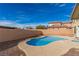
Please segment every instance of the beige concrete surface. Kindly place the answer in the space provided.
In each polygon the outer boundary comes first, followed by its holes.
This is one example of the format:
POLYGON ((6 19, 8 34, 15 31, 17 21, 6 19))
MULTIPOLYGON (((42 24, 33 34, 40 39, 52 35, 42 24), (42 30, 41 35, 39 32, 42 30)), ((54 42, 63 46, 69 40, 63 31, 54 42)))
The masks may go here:
POLYGON ((70 38, 67 40, 62 40, 50 43, 48 45, 42 46, 32 46, 25 43, 27 42, 24 41, 20 42, 18 46, 26 55, 31 56, 58 56, 63 55, 68 52, 71 48, 79 48, 79 44, 72 42, 73 39, 71 38, 70 40, 70 38))

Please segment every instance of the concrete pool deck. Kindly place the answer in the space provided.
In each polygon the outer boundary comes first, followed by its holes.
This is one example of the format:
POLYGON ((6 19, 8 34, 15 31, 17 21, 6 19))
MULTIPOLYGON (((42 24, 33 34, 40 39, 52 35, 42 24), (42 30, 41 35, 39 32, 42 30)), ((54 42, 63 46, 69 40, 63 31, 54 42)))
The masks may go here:
POLYGON ((60 36, 69 40, 64 40, 56 41, 52 43, 47 44, 49 45, 41 46, 33 46, 26 44, 26 41, 23 41, 18 44, 18 47, 28 56, 58 56, 63 55, 68 52, 71 48, 79 48, 79 44, 78 44, 74 42, 71 41, 75 39, 70 37, 60 36))

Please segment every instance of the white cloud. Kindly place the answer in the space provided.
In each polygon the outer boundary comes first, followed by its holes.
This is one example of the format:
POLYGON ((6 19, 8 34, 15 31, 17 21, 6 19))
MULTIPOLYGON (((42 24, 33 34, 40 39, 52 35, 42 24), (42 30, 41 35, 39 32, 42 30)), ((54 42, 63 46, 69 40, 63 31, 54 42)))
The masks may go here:
POLYGON ((59 7, 63 7, 67 4, 60 4, 59 7))
POLYGON ((26 12, 23 11, 17 11, 17 13, 22 14, 26 12))
POLYGON ((3 20, 4 20, 8 19, 5 17, 0 18, 3 20))
POLYGON ((32 17, 31 17, 28 15, 20 15, 15 18, 17 18, 16 22, 22 22, 23 20, 27 22, 30 21, 32 21, 30 20, 34 18, 32 17), (19 20, 18 21, 18 19, 19 19, 19 20))
POLYGON ((60 3, 55 3, 55 6, 58 6, 59 4, 60 3))
POLYGON ((51 5, 51 6, 55 4, 53 3, 48 4, 51 5))
POLYGON ((70 18, 72 16, 68 15, 65 15, 65 16, 70 18))
POLYGON ((0 20, 0 26, 4 26, 16 27, 15 24, 16 26, 16 23, 12 21, 6 20, 0 20))
POLYGON ((7 25, 15 23, 12 21, 5 20, 0 20, 0 25, 7 25))
MULTIPOLYGON (((4 20, 0 20, 0 26, 7 26, 14 27, 23 28, 29 26, 35 26, 30 24, 24 23, 26 24, 21 24, 15 21, 4 20)), ((19 21, 19 20, 18 19, 18 21, 19 21)))
POLYGON ((55 6, 62 7, 63 7, 67 4, 63 3, 55 3, 55 6))

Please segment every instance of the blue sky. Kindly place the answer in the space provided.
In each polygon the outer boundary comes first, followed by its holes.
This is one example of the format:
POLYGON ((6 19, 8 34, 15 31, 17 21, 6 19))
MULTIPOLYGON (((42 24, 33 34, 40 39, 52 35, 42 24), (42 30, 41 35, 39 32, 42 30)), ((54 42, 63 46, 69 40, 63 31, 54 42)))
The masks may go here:
POLYGON ((10 4, 6 3, 8 4, 2 4, 4 3, 1 4, 0 2, 0 25, 11 26, 24 27, 29 26, 33 26, 41 24, 46 25, 49 23, 47 22, 60 21, 65 22, 70 21, 70 17, 74 6, 76 4, 72 3, 73 4, 69 3, 49 3, 45 4, 47 3, 42 4, 40 3, 34 3, 36 4, 32 3, 34 4, 27 3, 29 4, 25 3, 26 4, 21 3, 17 4, 19 3, 14 4, 16 3, 10 4))

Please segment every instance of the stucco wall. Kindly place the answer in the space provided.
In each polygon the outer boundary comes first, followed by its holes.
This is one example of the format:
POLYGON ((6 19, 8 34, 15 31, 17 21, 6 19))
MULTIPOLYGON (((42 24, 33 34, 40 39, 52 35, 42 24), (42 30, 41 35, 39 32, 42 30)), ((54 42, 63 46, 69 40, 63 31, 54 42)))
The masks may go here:
POLYGON ((73 27, 78 26, 79 26, 79 19, 72 19, 73 23, 72 24, 73 27))
POLYGON ((44 30, 40 29, 38 30, 43 32, 43 35, 56 35, 69 36, 73 36, 74 34, 74 29, 72 28, 73 29, 61 28, 57 29, 59 28, 53 28, 55 29, 49 28, 51 29, 42 29, 44 30))
POLYGON ((74 30, 72 29, 60 28, 61 29, 55 28, 56 29, 49 28, 51 29, 42 29, 32 30, 28 30, 14 29, 0 29, 0 42, 8 41, 13 40, 23 39, 26 38, 34 36, 38 36, 43 34, 44 35, 56 35, 69 36, 73 36, 74 34, 74 30))
POLYGON ((58 22, 52 22, 54 23, 49 23, 49 27, 50 25, 53 26, 51 25, 57 26, 61 26, 62 23, 58 22))
POLYGON ((63 26, 72 27, 72 23, 64 23, 63 26))
POLYGON ((0 29, 0 42, 12 40, 23 39, 28 37, 37 36, 42 34, 42 32, 34 30, 27 30, 15 29, 0 29))

